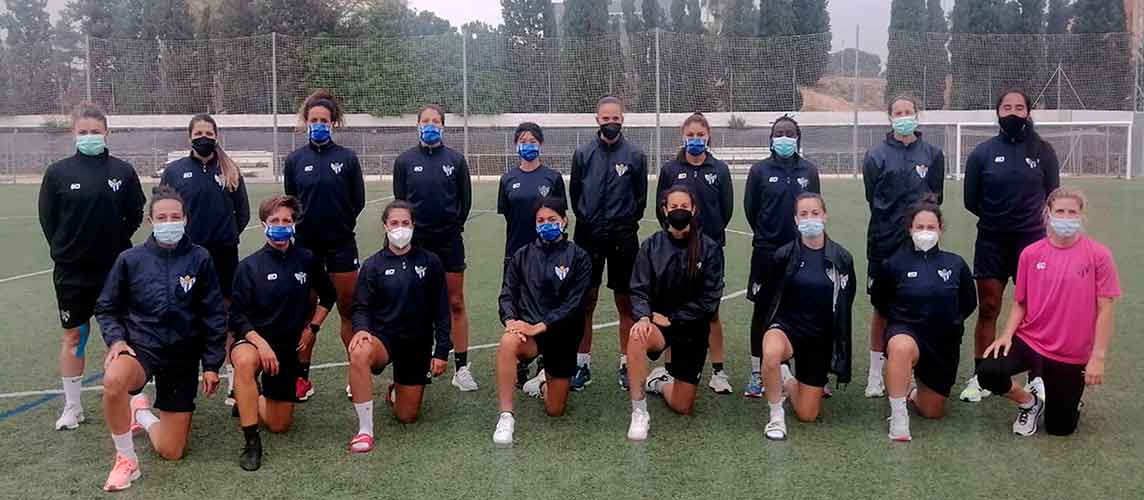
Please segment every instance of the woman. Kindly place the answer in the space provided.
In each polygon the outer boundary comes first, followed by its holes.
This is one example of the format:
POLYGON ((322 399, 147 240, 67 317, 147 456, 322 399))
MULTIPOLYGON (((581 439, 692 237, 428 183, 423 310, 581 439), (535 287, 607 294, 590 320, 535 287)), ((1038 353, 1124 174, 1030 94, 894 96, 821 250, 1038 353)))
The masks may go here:
POLYGON ((258 209, 266 243, 261 249, 242 260, 236 271, 233 299, 229 311, 229 323, 240 338, 231 348, 230 355, 234 366, 236 405, 245 441, 239 464, 244 470, 253 471, 261 468, 262 450, 259 429, 260 421, 273 433, 286 432, 292 425, 298 373, 298 351, 312 348, 318 331, 336 301, 336 291, 320 260, 307 250, 292 244, 296 222, 302 211, 300 203, 291 196, 278 195, 265 200, 258 209), (310 314, 312 293, 318 297, 318 306, 310 314), (255 380, 261 372, 261 383, 255 380))
POLYGON ((187 446, 201 363, 203 394, 212 396, 219 383, 218 371, 225 358, 226 312, 209 252, 184 236, 186 219, 182 200, 173 189, 160 185, 152 194, 148 218, 153 227, 153 235, 143 244, 123 252, 116 260, 94 310, 108 351, 104 365, 103 409, 116 451, 116 461, 104 486, 104 491, 117 491, 129 488, 141 475, 132 437, 135 431, 146 431, 156 452, 166 460, 181 460, 187 446), (153 378, 155 382, 157 417, 151 412, 151 406, 141 392, 153 378))
POLYGON ((800 422, 814 422, 819 415, 829 372, 835 373, 840 384, 849 383, 851 374, 851 310, 855 294, 853 258, 845 248, 827 237, 825 230, 828 219, 825 203, 820 194, 808 192, 799 195, 796 202, 795 219, 801 238, 784 246, 775 253, 766 275, 772 294, 760 296, 766 308, 766 320, 769 324, 759 348, 763 355, 765 393, 770 406, 770 418, 764 434, 770 440, 784 440, 787 436, 784 409, 784 390, 800 422), (792 376, 785 362, 793 358, 796 370, 792 376))
MULTIPOLYGON (((1018 259, 1022 251, 1029 245, 1044 238, 1044 203, 1050 193, 1060 185, 1058 160, 1053 147, 1036 133, 1030 115, 1032 105, 1027 95, 1018 89, 1003 92, 997 102, 996 109, 1000 131, 998 135, 976 147, 966 163, 964 200, 966 208, 978 218, 978 231, 974 255, 974 274, 977 284, 980 307, 978 313, 974 339, 975 367, 980 364, 987 346, 994 341, 1004 290, 1008 281, 1016 276, 1018 259)), ((991 393, 982 390, 977 377, 972 377, 960 395, 962 401, 977 402, 991 393)))
POLYGON ((937 245, 945 229, 941 210, 930 196, 906 212, 912 247, 903 246, 885 261, 874 281, 872 300, 875 307, 887 320, 885 349, 888 364, 886 382, 891 410, 889 438, 896 441, 910 441, 909 418, 906 406, 907 396, 913 401, 919 414, 926 418, 941 419, 945 413, 945 402, 955 381, 965 320, 976 308, 976 292, 970 268, 959 255, 941 250, 937 245), (911 374, 916 378, 918 387, 911 389, 911 374))
POLYGON ((772 126, 770 140, 771 157, 752 166, 748 175, 744 205, 747 220, 753 231, 751 267, 746 297, 754 303, 750 327, 751 377, 744 390, 745 397, 760 398, 764 395, 761 371, 763 336, 767 326, 767 303, 756 298, 760 295, 774 295, 765 277, 768 264, 777 250, 798 238, 795 211, 797 197, 806 192, 822 193, 818 169, 813 163, 801 156, 801 133, 798 123, 791 117, 784 115, 776 120, 772 126))
POLYGON ((502 175, 499 186, 497 212, 505 217, 506 225, 505 261, 506 266, 518 249, 527 246, 537 239, 534 221, 537 203, 548 198, 566 199, 564 180, 560 173, 542 164, 541 159, 541 151, 544 140, 543 132, 539 125, 529 122, 523 122, 514 131, 514 144, 521 161, 518 167, 511 169, 502 175))
POLYGON ((706 357, 711 320, 717 312, 724 285, 723 253, 716 242, 702 232, 696 198, 686 186, 679 185, 668 188, 659 209, 667 214, 668 227, 645 240, 637 254, 631 282, 634 325, 630 333, 628 346, 630 375, 636 383, 630 384, 630 397, 633 409, 628 434, 628 440, 641 441, 647 438, 650 422, 644 392, 662 394, 669 408, 680 414, 691 414, 697 394, 697 387, 706 357), (649 373, 649 360, 655 361, 667 348, 671 348, 671 361, 649 373))
MULTIPOLYGON (((910 207, 932 193, 938 206, 942 203, 945 160, 941 149, 924 141, 918 129, 918 103, 912 97, 900 96, 890 101, 888 110, 892 128, 883 142, 867 151, 863 167, 863 179, 866 197, 870 210, 867 246, 868 276, 867 285, 868 293, 878 284, 874 281, 880 273, 881 264, 909 241, 905 229, 910 225, 905 216, 910 207)), ((884 355, 879 349, 886 345, 884 338, 887 318, 879 310, 875 310, 871 318, 870 333, 870 361, 865 397, 882 397, 885 392, 883 373, 884 355)))
MULTIPOLYGON (((210 252, 218 277, 224 301, 230 301, 232 284, 238 261, 239 238, 250 220, 249 202, 243 177, 237 163, 228 156, 219 145, 217 123, 208 113, 193 116, 187 128, 191 150, 189 156, 172 162, 165 167, 160 184, 173 187, 185 203, 188 221, 186 235, 194 243, 204 247, 210 252)), ((232 404, 234 376, 228 378, 228 403, 232 404)), ((228 332, 228 344, 233 341, 233 332, 228 332)))
POLYGON ((48 166, 41 184, 38 202, 39 220, 54 263, 53 281, 61 325, 64 331, 58 358, 58 367, 64 395, 64 407, 54 427, 58 430, 74 430, 85 419, 81 399, 86 343, 90 334, 90 322, 96 301, 118 253, 131 247, 131 238, 142 222, 145 199, 134 166, 110 155, 105 141, 109 132, 105 114, 95 105, 85 104, 76 109, 72 116, 72 130, 77 153, 48 166))
POLYGON ((469 323, 464 296, 465 249, 462 235, 471 207, 471 181, 468 165, 462 154, 446 146, 442 140, 445 124, 444 111, 439 105, 430 104, 423 107, 418 114, 419 144, 403 153, 395 160, 393 189, 395 199, 408 202, 418 215, 419 225, 413 245, 434 254, 440 259, 446 273, 453 336, 455 371, 451 384, 464 392, 477 390, 478 386, 472 375, 467 359, 469 323))
MULTIPOLYGON (((335 143, 332 138, 333 130, 344 124, 344 112, 336 98, 326 90, 318 90, 306 99, 299 112, 299 117, 308 134, 308 143, 290 154, 286 159, 283 173, 285 194, 299 199, 304 211, 297 223, 296 244, 308 250, 321 261, 337 292, 337 306, 340 319, 340 338, 347 349, 353 335, 350 308, 353 298, 359 264, 355 233, 356 219, 365 206, 365 191, 362 171, 356 152, 335 143)), ((308 377, 312 350, 311 346, 299 352, 300 364, 296 392, 298 401, 305 401, 315 393, 308 377)))
POLYGON ((373 426, 372 375, 378 375, 390 364, 394 365, 393 382, 385 394, 396 418, 403 423, 412 423, 417 419, 426 383, 433 377, 441 376, 447 367, 451 325, 444 267, 436 255, 411 243, 415 233, 414 210, 410 203, 398 200, 389 204, 383 211, 382 220, 386 233, 386 246, 365 262, 358 281, 353 304, 353 326, 355 334, 349 346, 351 395, 360 428, 349 444, 351 453, 366 453, 374 449, 373 426))
POLYGON ((985 350, 985 357, 975 372, 983 389, 1003 395, 1018 405, 1018 415, 1012 426, 1013 432, 1023 437, 1036 434, 1039 419, 1043 413, 1045 429, 1051 435, 1071 435, 1076 429, 1085 385, 1102 385, 1106 371, 1105 363, 1114 329, 1114 305, 1121 292, 1116 266, 1109 249, 1083 233, 1088 205, 1084 194, 1078 190, 1058 188, 1049 195, 1044 216, 1049 227, 1048 236, 1026 248, 1021 254, 1017 268, 1014 302, 1003 334, 985 350), (1012 382, 1012 375, 1034 369, 1041 373, 1046 394, 1031 393, 1012 382))
MULTIPOLYGON (((673 185, 685 185, 696 195, 700 222, 705 234, 717 243, 721 251, 726 242, 725 232, 733 213, 733 184, 728 166, 713 156, 708 149, 711 138, 711 130, 708 120, 700 113, 694 113, 685 120, 681 128, 684 143, 676 158, 667 162, 660 170, 656 193, 663 193, 673 185)), ((725 356, 722 325, 717 312, 712 319, 709 343, 713 370, 708 385, 710 389, 718 394, 729 394, 733 391, 724 368, 725 356)), ((656 212, 661 225, 666 224, 666 215, 662 212, 656 212)))
POLYGON ((591 260, 587 253, 566 238, 565 231, 567 227, 566 204, 562 198, 546 198, 540 200, 534 213, 534 241, 514 253, 507 266, 499 299, 499 313, 505 328, 497 355, 497 384, 500 414, 493 437, 494 445, 512 446, 514 432, 513 397, 517 363, 544 355, 545 366, 539 377, 547 415, 563 416, 570 388, 570 380, 576 369, 576 356, 583 329, 583 302, 591 275, 591 260))

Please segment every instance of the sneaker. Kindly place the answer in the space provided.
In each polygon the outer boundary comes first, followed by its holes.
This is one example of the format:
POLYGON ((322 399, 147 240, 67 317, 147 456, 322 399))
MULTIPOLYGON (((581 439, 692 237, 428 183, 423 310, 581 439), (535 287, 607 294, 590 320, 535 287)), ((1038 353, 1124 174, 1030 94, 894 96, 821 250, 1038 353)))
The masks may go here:
POLYGON ((1026 391, 1034 394, 1042 401, 1046 401, 1046 393, 1043 379, 1040 377, 1036 377, 1029 381, 1025 388, 1026 391))
POLYGON ((455 371, 451 384, 462 392, 470 392, 478 390, 478 386, 472 375, 470 368, 468 364, 455 371))
POLYGON ((873 373, 869 373, 867 381, 867 385, 864 392, 865 398, 880 398, 885 396, 885 389, 884 380, 881 374, 873 373))
POLYGON ((315 392, 314 387, 311 381, 299 377, 296 381, 296 399, 300 402, 304 402, 314 395, 315 392))
POLYGON ((620 388, 624 391, 628 391, 630 388, 630 383, 626 364, 622 364, 619 368, 617 374, 618 384, 620 388))
POLYGON ((713 372, 710 378, 708 386, 711 390, 718 394, 732 394, 733 389, 729 381, 729 377, 723 369, 719 371, 713 372))
POLYGON ((912 440, 909 429, 909 416, 907 412, 901 415, 892 415, 887 419, 889 422, 889 431, 888 436, 890 440, 901 442, 907 442, 912 440))
POLYGON ((1034 394, 1034 402, 1033 406, 1026 408, 1018 407, 1018 415, 1012 426, 1013 432, 1018 435, 1026 437, 1032 436, 1036 433, 1038 426, 1038 422, 1043 412, 1045 404, 1041 399, 1034 394))
POLYGON ((85 419, 82 406, 76 405, 65 405, 59 417, 55 423, 55 430, 75 430, 85 419))
POLYGON ((511 447, 513 443, 513 438, 515 423, 514 417, 510 414, 506 413, 502 413, 497 422, 493 437, 494 444, 499 447, 511 447))
POLYGON ((261 466, 262 454, 262 448, 260 440, 251 443, 247 443, 244 447, 240 456, 240 467, 246 471, 257 471, 261 466))
POLYGON ((779 419, 773 419, 768 422, 765 428, 764 434, 767 439, 776 441, 781 440, 785 440, 787 437, 787 428, 785 422, 785 418, 781 418, 779 419))
POLYGON ((823 387, 823 398, 830 398, 833 396, 833 392, 829 385, 828 384, 823 387))
POLYGON ((662 394, 662 389, 664 385, 673 382, 673 377, 670 376, 664 367, 657 367, 650 372, 645 384, 645 390, 647 393, 658 394, 662 394))
POLYGON ((530 364, 525 362, 518 362, 516 370, 516 380, 515 384, 518 389, 523 387, 529 378, 530 364))
POLYGON ((232 407, 236 406, 236 402, 233 390, 229 390, 226 397, 223 403, 227 406, 232 407))
POLYGON ((374 444, 374 437, 363 433, 362 434, 358 434, 350 440, 349 447, 351 453, 367 453, 373 450, 374 444))
POLYGON ((648 433, 650 426, 650 414, 644 410, 633 410, 627 436, 628 439, 634 441, 643 441, 647 439, 648 433))
POLYGON ((394 383, 390 383, 387 388, 385 395, 385 402, 391 406, 395 405, 396 398, 395 385, 394 383))
POLYGON ((976 375, 967 381, 966 385, 959 397, 960 401, 978 403, 983 399, 993 395, 990 391, 981 388, 976 375))
POLYGON ((576 391, 582 391, 592 382, 591 375, 591 371, 589 365, 578 365, 575 373, 571 381, 571 390, 576 391))
POLYGON ((761 373, 757 372, 752 372, 749 380, 744 389, 743 395, 748 398, 762 398, 765 391, 762 382, 761 373))
POLYGON ((351 388, 349 384, 347 384, 345 388, 346 397, 352 402, 352 393, 351 388))
POLYGON ((545 371, 543 369, 538 372, 537 376, 530 379, 522 385, 522 391, 527 395, 534 398, 543 398, 543 392, 542 388, 546 381, 545 371))
POLYGON ((114 466, 107 479, 103 487, 104 491, 111 492, 121 491, 130 488, 132 482, 139 479, 141 475, 137 461, 126 457, 117 453, 114 466))
MULTIPOLYGON (((130 431, 133 435, 138 434, 144 431, 143 427, 137 421, 136 416, 136 412, 140 410, 150 410, 151 406, 149 401, 144 395, 140 395, 131 398, 130 402, 131 414, 131 422, 130 431)), ((237 407, 233 407, 233 411, 237 412, 237 407)))

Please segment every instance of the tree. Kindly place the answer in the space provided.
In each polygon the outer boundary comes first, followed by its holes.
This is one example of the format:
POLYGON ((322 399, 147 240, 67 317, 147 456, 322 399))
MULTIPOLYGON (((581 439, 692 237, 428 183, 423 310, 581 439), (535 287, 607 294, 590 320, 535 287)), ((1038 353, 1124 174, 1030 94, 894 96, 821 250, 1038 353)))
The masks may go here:
POLYGON ((620 90, 625 83, 619 57, 618 37, 608 35, 608 25, 607 0, 569 0, 564 3, 563 35, 560 41, 560 76, 554 79, 562 85, 558 91, 561 96, 558 112, 587 112, 593 109, 598 98, 607 94, 621 94, 620 90))
POLYGON ((230 38, 243 37, 260 34, 260 24, 254 21, 260 19, 261 15, 257 7, 258 3, 248 0, 218 0, 212 12, 209 30, 211 38, 230 38))
POLYGON ((882 71, 881 56, 852 48, 847 48, 830 54, 830 62, 828 70, 828 74, 835 76, 848 77, 854 77, 855 54, 857 50, 858 78, 876 78, 880 76, 882 71))
POLYGON ((551 0, 501 0, 504 33, 511 36, 534 37, 554 36, 556 33, 546 33, 545 29, 546 19, 545 12, 550 8, 551 0))
POLYGON ((642 0, 641 9, 641 18, 644 29, 649 31, 664 27, 665 21, 665 17, 659 0, 642 0))
POLYGON ((608 4, 607 0, 568 0, 564 3, 565 7, 563 16, 564 32, 565 37, 582 37, 597 36, 608 32, 608 14, 607 10, 608 4))
POLYGON ((803 86, 814 86, 825 72, 828 65, 832 39, 830 20, 826 0, 801 0, 793 2, 793 12, 796 23, 796 33, 802 35, 799 40, 801 46, 805 47, 798 69, 796 82, 803 86))
POLYGON ((1126 16, 1123 2, 1116 0, 1076 0, 1074 10, 1075 16, 1072 28, 1072 33, 1121 33, 1127 30, 1126 16))
POLYGON ((791 35, 796 33, 795 29, 796 21, 791 0, 760 0, 758 24, 758 35, 764 37, 791 35))
POLYGON ((58 110, 58 96, 53 92, 57 87, 51 65, 47 64, 52 58, 52 28, 46 8, 46 0, 4 0, 8 12, 0 16, 0 27, 7 33, 4 41, 7 51, 3 72, 7 73, 8 86, 11 90, 9 99, 14 109, 29 113, 39 113, 48 110, 58 110))
MULTIPOLYGON (((951 16, 952 26, 952 37, 950 43, 951 66, 949 71, 953 76, 952 99, 952 109, 989 109, 993 106, 994 94, 1013 83, 1008 81, 1013 65, 1024 65, 1023 56, 1014 57, 1011 47, 1005 46, 1005 42, 995 37, 983 37, 982 34, 997 34, 1006 32, 1005 0, 957 0, 951 16)), ((1008 43, 1019 43, 1008 38, 1008 43)))
POLYGON ((1052 34, 1060 34, 1067 33, 1072 17, 1070 0, 1049 0, 1046 24, 1046 32, 1052 34))
POLYGON ((756 33, 757 25, 756 21, 758 14, 754 0, 730 0, 730 4, 723 13, 724 20, 719 35, 727 37, 753 37, 756 33))
POLYGON ((901 95, 919 96, 925 91, 926 79, 926 54, 928 47, 928 14, 925 0, 892 0, 886 71, 886 86, 885 95, 887 102, 901 95))
POLYGON ((672 0, 670 7, 671 31, 680 32, 685 28, 687 23, 686 18, 686 0, 672 0))
POLYGON ((194 38, 194 28, 187 0, 151 0, 143 3, 141 34, 140 39, 159 39, 182 40, 194 38))
POLYGON ((1083 92, 1083 101, 1077 104, 1088 109, 1131 109, 1135 107, 1134 77, 1131 60, 1132 46, 1132 36, 1127 31, 1127 20, 1123 2, 1104 0, 1076 0, 1074 10, 1075 15, 1071 29, 1073 34, 1084 34, 1074 51, 1079 54, 1073 64, 1067 65, 1065 69, 1073 87, 1083 92))
POLYGON ((622 10, 622 20, 624 27, 624 31, 628 33, 637 33, 643 31, 643 25, 641 17, 636 12, 636 0, 622 0, 621 8, 622 10))
POLYGON ((924 109, 941 109, 945 107, 945 98, 947 78, 950 70, 949 56, 946 46, 949 40, 949 26, 940 0, 928 0, 927 6, 926 55, 923 93, 922 100, 924 109))
POLYGON ((1006 5, 1016 13, 1014 26, 1009 31, 1012 33, 1020 33, 1037 34, 1045 32, 1045 18, 1046 0, 1013 0, 1006 5))
MULTIPOLYGON (((18 110, 13 106, 8 94, 12 89, 9 79, 9 71, 0 71, 0 116, 11 115, 17 114, 18 110)), ((0 42, 0 67, 8 68, 10 63, 7 59, 7 50, 4 44, 0 42)))

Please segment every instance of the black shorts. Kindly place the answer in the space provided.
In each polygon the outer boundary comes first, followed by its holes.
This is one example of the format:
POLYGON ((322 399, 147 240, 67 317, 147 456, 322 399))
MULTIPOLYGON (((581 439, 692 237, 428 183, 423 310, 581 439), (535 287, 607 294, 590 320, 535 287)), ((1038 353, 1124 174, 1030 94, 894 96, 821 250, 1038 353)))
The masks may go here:
POLYGON ((914 327, 899 323, 889 323, 886 328, 885 341, 887 347, 890 339, 897 335, 906 335, 913 338, 918 347, 919 355, 917 362, 914 368, 914 375, 916 380, 930 389, 944 396, 948 397, 955 382, 960 355, 960 344, 939 345, 933 341, 928 341, 916 332, 914 327))
POLYGON ((373 375, 380 375, 387 366, 393 365, 393 379, 396 384, 408 386, 422 386, 430 383, 432 376, 430 370, 432 355, 432 341, 419 340, 413 341, 404 339, 383 337, 377 337, 385 347, 389 363, 380 367, 370 367, 373 375))
POLYGON ((665 346, 663 350, 656 352, 649 352, 648 356, 652 361, 659 359, 664 350, 671 348, 671 360, 667 367, 668 373, 677 380, 697 386, 706 361, 710 328, 710 321, 694 321, 686 322, 680 321, 667 328, 660 328, 665 340, 665 346))
POLYGON ((754 302, 756 298, 767 284, 763 282, 766 276, 767 268, 774 254, 774 249, 758 247, 753 247, 750 262, 750 273, 748 278, 746 298, 750 301, 754 302))
POLYGON ((443 236, 429 235, 418 237, 418 232, 414 231, 413 245, 435 254, 440 260, 446 273, 463 273, 466 269, 466 259, 465 248, 462 234, 443 236))
POLYGON ((146 384, 154 379, 156 387, 156 395, 153 406, 161 411, 170 412, 193 412, 195 408, 195 400, 198 389, 199 359, 173 359, 161 356, 144 348, 131 346, 135 353, 135 358, 143 369, 145 376, 144 384, 129 393, 134 396, 142 392, 146 384))
POLYGON ((239 261, 238 254, 238 246, 226 244, 224 245, 203 245, 211 255, 212 263, 215 269, 221 292, 224 298, 229 300, 231 298, 234 276, 239 261))
POLYGON ((53 270, 53 281, 58 307, 61 326, 65 329, 72 329, 88 323, 93 314, 95 304, 101 292, 110 268, 61 265, 57 264, 53 270))
POLYGON ((976 370, 979 382, 983 388, 997 394, 1004 394, 1012 390, 1012 376, 1025 371, 1039 374, 1043 380, 1046 394, 1042 395, 1045 402, 1044 421, 1046 431, 1052 435, 1068 435, 1074 433, 1079 420, 1079 406, 1085 389, 1084 372, 1086 365, 1065 363, 1047 358, 1033 349, 1018 336, 1014 336, 1008 355, 1000 358, 989 358, 982 360, 976 370))
POLYGON ((976 241, 973 262, 973 273, 975 279, 997 279, 1003 282, 1007 282, 1011 279, 1015 280, 1018 262, 1021 252, 1029 245, 1044 238, 1046 233, 1042 230, 1026 233, 1005 233, 983 230, 979 229, 976 241))
POLYGON ((565 321, 548 326, 545 332, 533 337, 538 346, 538 355, 544 357, 544 370, 549 377, 562 379, 571 378, 575 373, 577 367, 576 362, 578 347, 583 336, 583 321, 565 321))
POLYGON ((803 385, 814 387, 825 387, 828 382, 828 375, 830 368, 833 350, 833 344, 831 339, 810 335, 791 334, 792 330, 780 323, 773 323, 768 329, 776 329, 782 331, 792 346, 795 378, 803 385))
POLYGON ((359 256, 355 238, 350 238, 342 241, 332 242, 321 242, 301 240, 297 240, 298 245, 311 251, 323 264, 328 273, 350 273, 359 270, 359 256))
POLYGON ((576 241, 590 256, 592 263, 592 278, 590 284, 592 288, 597 288, 603 284, 603 277, 606 265, 607 269, 607 287, 619 294, 630 294, 630 280, 636 257, 639 250, 639 240, 635 233, 629 236, 603 242, 581 241, 576 241))
MULTIPOLYGON (((296 382, 300 374, 300 365, 296 345, 286 346, 278 346, 270 344, 278 362, 279 372, 273 376, 263 369, 260 379, 260 394, 270 400, 292 403, 297 402, 296 382)), ((231 348, 232 352, 235 347, 245 344, 255 346, 243 338, 235 341, 231 348)))

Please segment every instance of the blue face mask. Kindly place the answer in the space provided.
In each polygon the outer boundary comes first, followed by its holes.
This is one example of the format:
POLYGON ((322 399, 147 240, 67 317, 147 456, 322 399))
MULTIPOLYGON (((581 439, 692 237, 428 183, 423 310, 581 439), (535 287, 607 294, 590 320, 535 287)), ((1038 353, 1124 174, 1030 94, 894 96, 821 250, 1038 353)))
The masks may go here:
POLYGON ((787 137, 773 137, 771 147, 773 152, 777 155, 783 158, 790 158, 797 152, 798 140, 797 138, 787 137))
POLYGON ((539 144, 527 143, 522 143, 517 146, 518 155, 525 161, 532 161, 540 157, 541 149, 539 144))
POLYGON ((686 152, 690 155, 694 156, 698 156, 705 153, 707 149, 707 144, 705 140, 701 138, 691 138, 686 140, 685 145, 686 152))
POLYGON ((442 129, 433 124, 426 124, 419 127, 419 133, 421 142, 427 145, 433 146, 441 142, 442 136, 442 129))
POLYGON ((552 242, 557 240, 563 235, 563 229, 560 223, 544 223, 537 225, 536 231, 538 235, 543 241, 552 242))
POLYGON ((97 156, 103 153, 106 148, 105 136, 100 134, 77 135, 75 141, 77 150, 82 154, 88 156, 97 156))
POLYGON ((267 239, 273 242, 282 242, 289 241, 295 235, 295 229, 293 225, 267 225, 265 231, 265 235, 267 239))
POLYGON ((814 238, 823 234, 825 226, 825 221, 822 219, 811 218, 798 221, 798 229, 801 235, 808 238, 814 238))
POLYGON ((324 123, 314 123, 309 125, 309 136, 312 141, 322 143, 331 139, 331 130, 329 125, 324 123))
POLYGON ((1074 219, 1058 218, 1049 216, 1049 224, 1052 231, 1059 236, 1065 238, 1071 238, 1080 232, 1082 228, 1082 222, 1080 218, 1074 219))
POLYGON ((894 132, 900 136, 909 136, 914 134, 918 127, 917 116, 906 116, 893 119, 892 126, 894 132))
POLYGON ((185 221, 179 221, 175 222, 157 223, 153 225, 153 235, 156 241, 162 244, 169 245, 173 245, 179 242, 183 237, 185 230, 185 221))

